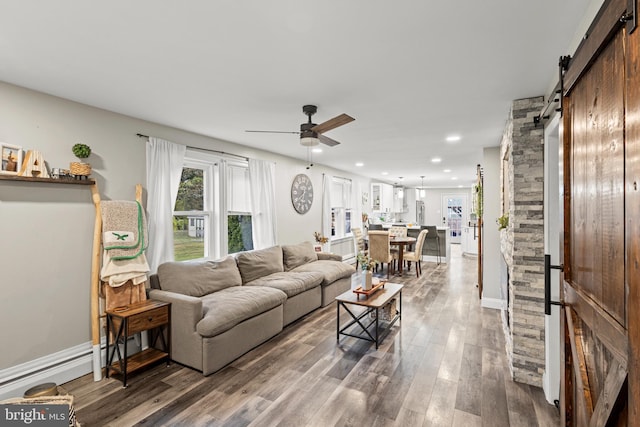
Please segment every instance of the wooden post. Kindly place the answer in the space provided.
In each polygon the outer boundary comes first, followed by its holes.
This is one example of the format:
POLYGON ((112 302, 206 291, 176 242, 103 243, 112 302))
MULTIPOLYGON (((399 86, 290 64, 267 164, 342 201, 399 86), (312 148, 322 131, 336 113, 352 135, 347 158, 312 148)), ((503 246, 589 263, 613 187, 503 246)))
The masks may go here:
POLYGON ((99 299, 100 271, 101 261, 100 263, 102 234, 101 203, 97 182, 91 185, 92 199, 96 210, 95 218, 92 254, 91 287, 91 314, 92 336, 93 364, 93 369, 94 381, 100 381, 102 378, 101 363, 101 345, 100 322, 100 304, 99 299))

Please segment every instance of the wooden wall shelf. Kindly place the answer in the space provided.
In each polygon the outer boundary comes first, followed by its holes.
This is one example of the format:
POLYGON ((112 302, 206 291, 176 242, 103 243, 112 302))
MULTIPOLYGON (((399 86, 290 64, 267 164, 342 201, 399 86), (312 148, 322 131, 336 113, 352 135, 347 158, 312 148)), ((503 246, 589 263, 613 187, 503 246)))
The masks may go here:
POLYGON ((45 178, 31 177, 12 175, 4 175, 0 174, 0 180, 9 181, 35 182, 48 183, 63 184, 86 185, 91 185, 95 184, 95 179, 84 179, 80 180, 72 179, 63 179, 45 178))

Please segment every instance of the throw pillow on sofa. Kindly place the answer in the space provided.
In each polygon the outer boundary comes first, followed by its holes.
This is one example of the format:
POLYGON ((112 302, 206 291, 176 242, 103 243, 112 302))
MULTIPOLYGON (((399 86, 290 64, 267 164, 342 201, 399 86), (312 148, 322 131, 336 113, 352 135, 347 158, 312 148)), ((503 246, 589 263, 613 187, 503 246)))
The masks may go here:
POLYGON ((238 268, 242 277, 242 282, 247 283, 256 279, 270 274, 284 271, 283 264, 282 248, 279 246, 274 246, 269 248, 249 251, 241 252, 236 255, 236 260, 238 268))
POLYGON ((294 245, 283 245, 282 248, 284 267, 285 271, 289 271, 301 265, 318 260, 318 257, 313 245, 311 242, 304 242, 294 245))
POLYGON ((229 287, 242 285, 242 280, 235 261, 233 257, 228 256, 222 259, 192 262, 170 262, 164 263, 158 267, 158 277, 162 290, 169 291, 196 297, 200 297, 229 287))

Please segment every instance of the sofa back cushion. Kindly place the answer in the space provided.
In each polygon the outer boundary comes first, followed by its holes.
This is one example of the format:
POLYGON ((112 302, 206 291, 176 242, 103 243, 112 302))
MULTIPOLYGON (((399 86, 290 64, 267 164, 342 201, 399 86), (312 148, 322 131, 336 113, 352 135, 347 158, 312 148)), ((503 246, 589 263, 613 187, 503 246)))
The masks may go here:
POLYGON ((284 272, 283 263, 282 248, 279 246, 274 246, 269 248, 238 253, 236 256, 236 260, 238 268, 242 277, 242 283, 246 283, 267 275, 278 272, 284 272))
POLYGON ((282 248, 284 268, 287 271, 291 270, 301 265, 318 260, 317 254, 312 243, 307 241, 294 245, 283 245, 282 248))
POLYGON ((160 265, 157 273, 161 289, 182 294, 196 297, 200 297, 232 286, 239 286, 243 283, 235 261, 233 257, 228 256, 218 260, 212 260, 192 262, 168 262, 160 265))

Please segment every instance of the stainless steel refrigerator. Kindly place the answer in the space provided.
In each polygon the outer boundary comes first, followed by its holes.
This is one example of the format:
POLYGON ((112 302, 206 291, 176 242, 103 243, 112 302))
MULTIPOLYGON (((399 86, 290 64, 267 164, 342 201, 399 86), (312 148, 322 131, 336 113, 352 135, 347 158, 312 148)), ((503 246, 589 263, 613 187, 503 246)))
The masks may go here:
POLYGON ((424 225, 425 215, 425 205, 423 201, 416 201, 416 221, 417 225, 424 225))

